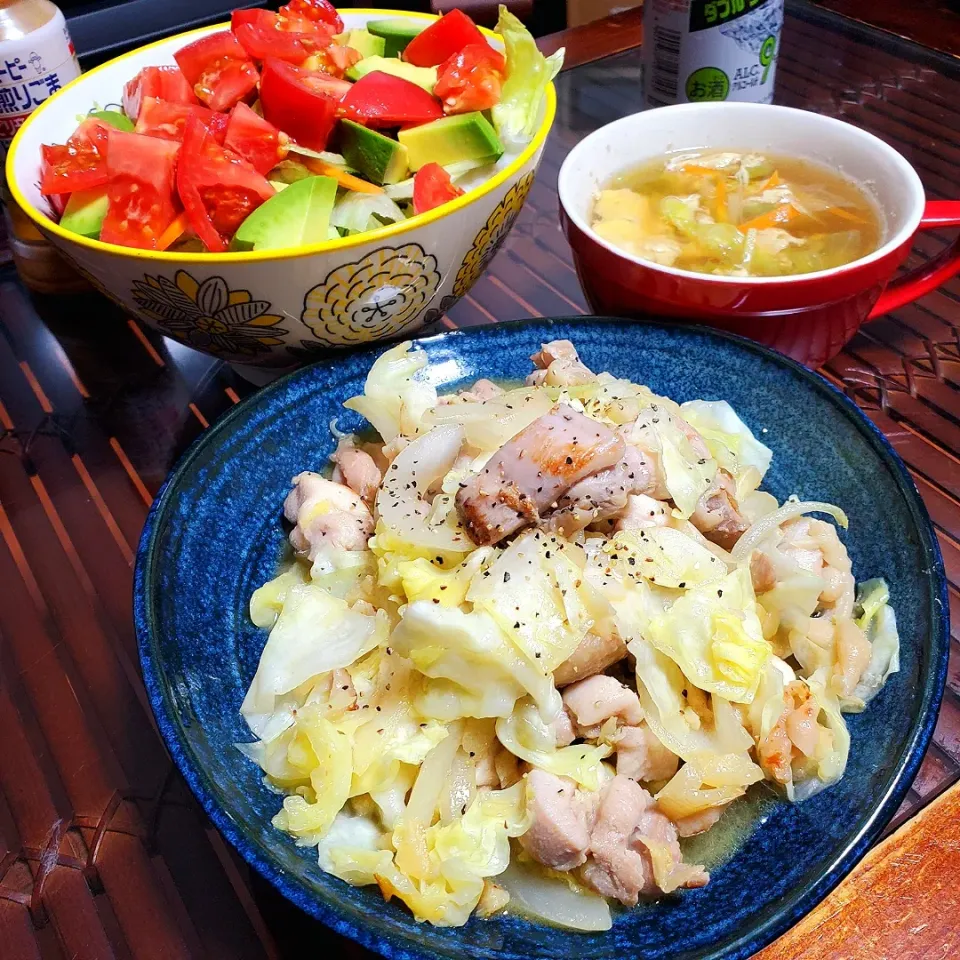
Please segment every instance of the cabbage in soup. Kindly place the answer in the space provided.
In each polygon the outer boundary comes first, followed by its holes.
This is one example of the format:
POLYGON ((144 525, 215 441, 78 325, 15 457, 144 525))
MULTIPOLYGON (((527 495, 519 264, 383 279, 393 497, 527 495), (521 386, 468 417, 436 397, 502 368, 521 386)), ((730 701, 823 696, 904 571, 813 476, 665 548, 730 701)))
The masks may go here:
POLYGON ((836 172, 804 159, 716 150, 678 154, 652 161, 620 177, 599 193, 592 214, 592 228, 607 241, 627 253, 664 265, 697 272, 733 276, 782 276, 807 273, 839 266, 868 255, 881 244, 882 225, 877 210, 861 188, 836 172))

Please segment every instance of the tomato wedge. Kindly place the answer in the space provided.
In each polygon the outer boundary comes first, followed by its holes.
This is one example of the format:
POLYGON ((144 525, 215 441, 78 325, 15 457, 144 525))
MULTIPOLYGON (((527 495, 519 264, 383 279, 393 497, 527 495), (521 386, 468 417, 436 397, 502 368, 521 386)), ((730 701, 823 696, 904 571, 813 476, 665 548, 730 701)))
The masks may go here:
POLYGON ((174 57, 198 98, 211 109, 218 111, 228 110, 236 103, 244 98, 256 87, 259 77, 256 67, 236 37, 228 30, 203 37, 176 52, 174 57))
POLYGON ((402 59, 416 66, 426 67, 439 65, 468 45, 486 42, 480 30, 468 15, 457 9, 453 9, 432 24, 412 39, 403 52, 402 59))
POLYGON ((149 97, 176 103, 196 104, 198 101, 189 83, 178 66, 144 67, 124 88, 123 99, 124 113, 133 121, 138 120, 140 107, 144 98, 149 97))
POLYGON ((238 103, 231 113, 223 144, 246 160, 261 174, 265 174, 286 156, 286 147, 281 145, 281 135, 279 130, 244 103, 238 103))
POLYGON ((212 136, 217 143, 222 145, 224 142, 227 128, 229 124, 230 115, 226 113, 214 112, 206 124, 212 136))
POLYGON ((181 141, 187 117, 195 113, 206 125, 215 116, 214 112, 204 107, 195 104, 175 103, 162 100, 152 97, 145 97, 142 102, 135 128, 136 133, 168 140, 181 141))
POLYGON ((439 101, 417 85, 404 79, 378 71, 374 71, 366 75, 352 85, 341 103, 341 114, 347 118, 370 127, 390 127, 419 125, 443 117, 443 110, 439 101))
POLYGON ((105 242, 131 247, 157 249, 159 238, 177 215, 175 184, 175 173, 180 145, 176 142, 113 129, 109 131, 107 164, 110 180, 107 189, 108 207, 99 238, 105 242))
POLYGON ((109 127, 94 118, 83 121, 64 145, 43 145, 40 150, 42 158, 40 192, 45 195, 65 194, 98 186, 108 182, 109 176, 107 161, 109 127))
POLYGON ((313 54, 301 64, 305 69, 318 70, 337 78, 342 78, 348 69, 363 58, 359 51, 349 46, 344 46, 334 42, 313 54))
POLYGON ((418 170, 414 176, 413 193, 413 206, 415 215, 435 208, 463 194, 463 190, 454 184, 446 170, 437 163, 427 163, 418 170))
POLYGON ((302 19, 293 19, 268 10, 260 9, 235 10, 231 19, 232 31, 249 56, 261 60, 273 57, 293 63, 301 63, 309 56, 330 44, 334 35, 334 29, 328 24, 302 19))
POLYGON ((216 143, 208 128, 194 115, 187 120, 176 179, 178 190, 189 224, 211 253, 227 251, 229 240, 246 217, 263 202, 275 194, 274 187, 245 160, 216 143))
POLYGON ((438 79, 433 92, 442 101, 444 112, 450 114, 487 110, 500 102, 502 75, 505 68, 505 60, 502 54, 485 42, 481 44, 470 44, 443 62, 438 72, 438 79))
POLYGON ((310 20, 319 23, 326 23, 332 27, 334 34, 341 34, 344 29, 343 21, 333 4, 325 0, 292 0, 279 8, 280 14, 287 17, 310 20))
POLYGON ((341 97, 353 88, 349 82, 312 72, 277 59, 267 59, 264 64, 260 88, 260 100, 265 118, 299 144, 317 151, 324 150, 335 123, 341 97))

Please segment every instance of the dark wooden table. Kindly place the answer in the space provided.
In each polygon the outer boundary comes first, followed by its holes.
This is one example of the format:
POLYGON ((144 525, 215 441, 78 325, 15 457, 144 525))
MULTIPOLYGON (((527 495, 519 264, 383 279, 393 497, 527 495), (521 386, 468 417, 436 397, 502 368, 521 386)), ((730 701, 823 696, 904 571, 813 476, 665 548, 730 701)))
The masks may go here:
MULTIPOLYGON (((0 268, 0 956, 7 958, 262 958, 332 951, 338 956, 361 952, 296 911, 246 869, 209 825, 173 767, 154 727, 141 683, 130 613, 133 556, 148 506, 174 460, 207 426, 253 389, 233 371, 173 341, 146 332, 97 295, 32 297, 8 266, 0 268)), ((915 164, 932 198, 955 196, 960 190, 960 71, 955 60, 803 5, 791 7, 778 70, 778 101, 839 116, 870 129, 897 147, 915 164)), ((955 623, 960 625, 960 280, 916 304, 870 324, 822 373, 849 394, 887 435, 913 473, 941 538, 955 623)), ((558 80, 560 108, 537 181, 510 238, 485 275, 436 329, 463 327, 535 315, 571 315, 587 311, 557 220, 556 176, 569 146, 598 126, 638 108, 640 20, 630 14, 546 41, 544 46, 568 45, 568 67, 558 80)), ((912 790, 891 830, 910 819, 960 776, 960 653, 956 649, 936 736, 912 790)), ((910 953, 886 952, 867 936, 872 956, 953 957, 960 948, 939 941, 910 953)), ((912 262, 937 252, 949 239, 929 232, 920 239, 912 262)), ((935 883, 909 889, 915 904, 936 908, 935 883)), ((803 957, 867 956, 814 944, 803 957)))

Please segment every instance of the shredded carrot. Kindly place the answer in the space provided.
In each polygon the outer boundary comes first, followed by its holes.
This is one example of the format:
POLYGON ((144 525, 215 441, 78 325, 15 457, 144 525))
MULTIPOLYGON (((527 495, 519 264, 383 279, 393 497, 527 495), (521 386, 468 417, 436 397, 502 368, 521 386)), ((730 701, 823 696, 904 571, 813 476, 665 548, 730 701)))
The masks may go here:
POLYGON ((800 211, 791 204, 787 203, 778 206, 772 210, 758 216, 739 225, 739 230, 745 232, 751 229, 762 229, 779 226, 788 223, 800 215, 800 211))
POLYGON ((766 190, 779 186, 781 182, 777 170, 774 170, 770 177, 761 185, 760 190, 761 193, 766 190))
POLYGON ((181 212, 168 226, 159 237, 156 249, 161 251, 166 250, 183 235, 189 225, 185 213, 181 212))
POLYGON ((821 211, 821 216, 833 215, 845 220, 860 224, 868 223, 863 218, 843 208, 837 206, 833 206, 821 211))
POLYGON ((721 175, 716 177, 715 181, 716 189, 716 220, 725 224, 728 220, 726 180, 725 176, 721 175))
POLYGON ((702 176, 707 176, 714 180, 715 185, 716 217, 717 222, 728 222, 726 175, 722 170, 691 164, 682 167, 680 172, 702 176))
POLYGON ((331 164, 316 158, 303 156, 297 159, 313 172, 319 175, 332 177, 342 186, 348 189, 364 193, 375 194, 384 193, 383 188, 354 176, 331 164))

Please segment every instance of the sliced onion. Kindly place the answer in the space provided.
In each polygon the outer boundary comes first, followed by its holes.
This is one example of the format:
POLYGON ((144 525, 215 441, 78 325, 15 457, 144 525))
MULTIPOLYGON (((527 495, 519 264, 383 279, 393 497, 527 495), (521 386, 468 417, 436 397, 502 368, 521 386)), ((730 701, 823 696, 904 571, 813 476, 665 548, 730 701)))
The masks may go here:
POLYGON ((751 526, 741 537, 731 552, 731 557, 735 563, 740 564, 749 556, 752 551, 771 531, 790 519, 809 513, 815 512, 828 514, 836 520, 844 530, 848 527, 848 519, 843 510, 832 504, 814 501, 789 501, 777 510, 763 517, 751 526))
POLYGON ((464 431, 460 425, 445 425, 431 430, 408 445, 397 455, 387 472, 377 498, 377 509, 381 518, 396 536, 412 544, 433 550, 461 553, 471 552, 474 545, 457 521, 455 511, 450 519, 440 523, 430 523, 431 504, 423 498, 423 494, 452 468, 461 448, 464 431))
POLYGON ((609 905, 604 898, 584 888, 579 888, 560 878, 547 876, 536 867, 512 861, 506 870, 496 878, 496 882, 510 893, 511 899, 507 911, 567 928, 586 931, 604 931, 611 928, 612 922, 609 905))

